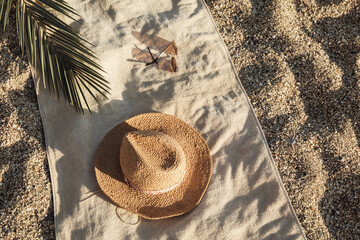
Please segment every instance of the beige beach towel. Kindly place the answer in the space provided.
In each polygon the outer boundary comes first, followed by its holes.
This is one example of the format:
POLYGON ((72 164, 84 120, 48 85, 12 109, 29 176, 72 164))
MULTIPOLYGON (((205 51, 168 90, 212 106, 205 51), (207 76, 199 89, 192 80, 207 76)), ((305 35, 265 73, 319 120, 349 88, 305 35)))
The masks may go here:
MULTIPOLYGON (((93 114, 79 115, 63 101, 57 101, 39 85, 39 75, 35 74, 34 78, 38 87, 38 98, 45 134, 53 188, 56 235, 58 239, 301 239, 305 238, 282 184, 271 156, 264 136, 249 101, 233 67, 226 48, 203 1, 199 0, 67 0, 77 10, 82 18, 72 25, 79 29, 85 39, 94 44, 93 50, 100 56, 100 63, 107 73, 106 78, 111 84, 111 96, 100 108, 92 101, 93 114), (199 131, 209 144, 214 164, 211 182, 207 191, 199 206, 189 213, 178 217, 158 221, 142 220, 138 225, 130 225, 120 220, 115 211, 116 207, 99 191, 94 172, 94 153, 105 134, 121 121, 144 112, 160 112, 173 115, 183 120, 199 131), (136 31, 176 42, 178 49, 176 60, 177 69, 175 74, 159 64, 146 65, 136 55, 146 48, 136 31)), ((168 65, 171 57, 163 53, 161 61, 168 65)), ((160 52, 153 48, 155 54, 160 52)))

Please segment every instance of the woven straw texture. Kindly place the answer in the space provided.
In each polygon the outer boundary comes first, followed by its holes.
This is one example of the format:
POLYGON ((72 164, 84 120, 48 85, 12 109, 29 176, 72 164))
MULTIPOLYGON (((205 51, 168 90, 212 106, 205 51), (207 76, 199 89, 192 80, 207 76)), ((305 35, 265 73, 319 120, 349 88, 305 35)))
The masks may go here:
POLYGON ((186 172, 186 156, 180 144, 173 138, 162 132, 149 131, 133 131, 125 134, 121 143, 120 152, 120 166, 125 177, 134 185, 142 190, 151 191, 159 191, 171 188, 178 184, 183 178, 186 172))
MULTIPOLYGON (((200 201, 209 183, 211 177, 212 163, 208 146, 204 139, 197 131, 187 124, 175 117, 159 113, 140 114, 123 122, 122 122, 109 132, 102 141, 95 155, 95 170, 97 179, 102 190, 110 199, 121 207, 129 211, 149 219, 160 219, 180 215, 192 210, 200 201), (161 140, 157 139, 153 136, 141 136, 139 131, 137 135, 137 143, 142 145, 142 150, 153 151, 159 151, 160 153, 153 152, 151 155, 160 156, 167 153, 173 154, 176 153, 180 155, 177 160, 178 164, 172 164, 172 166, 177 165, 175 172, 168 169, 161 174, 171 174, 166 176, 161 180, 161 176, 154 176, 160 173, 159 171, 153 172, 149 168, 143 169, 137 165, 135 160, 139 156, 132 156, 129 154, 134 154, 134 148, 127 144, 128 141, 125 136, 129 137, 129 132, 138 131, 143 130, 164 133, 170 137, 161 136, 161 140), (177 187, 170 191, 155 195, 142 192, 128 184, 125 180, 123 172, 127 172, 127 178, 137 186, 147 190, 157 190, 166 188, 172 186, 181 180, 181 182, 177 187), (145 178, 152 180, 156 179, 160 181, 147 183, 142 183, 145 178), (171 142, 167 147, 161 144, 164 139, 171 142), (181 156, 182 148, 185 156, 181 156), (185 169, 186 164, 186 173, 182 180, 185 169), (181 146, 176 146, 174 140, 181 146), (178 149, 169 149, 169 147, 174 147, 178 149)), ((159 162, 158 158, 151 156, 145 159, 154 162, 159 162)), ((146 155, 138 150, 137 154, 144 157, 146 155)), ((164 159, 168 156, 164 156, 159 159, 164 159)), ((133 142, 135 135, 131 136, 133 142)))

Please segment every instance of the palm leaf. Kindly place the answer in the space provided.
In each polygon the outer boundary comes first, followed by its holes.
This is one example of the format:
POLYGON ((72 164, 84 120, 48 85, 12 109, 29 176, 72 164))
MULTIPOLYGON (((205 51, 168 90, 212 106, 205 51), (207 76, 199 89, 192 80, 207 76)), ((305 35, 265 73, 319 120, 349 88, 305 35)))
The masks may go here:
POLYGON ((12 0, 2 0, 0 12, 0 20, 1 22, 3 17, 4 19, 4 31, 9 22, 9 16, 11 8, 12 0))
MULTIPOLYGON (((104 71, 98 63, 95 54, 84 43, 89 43, 84 39, 71 27, 48 10, 55 10, 58 15, 62 15, 75 20, 73 16, 79 16, 74 9, 69 6, 65 1, 57 0, 16 0, 16 24, 19 42, 22 52, 26 48, 29 55, 29 61, 40 74, 43 80, 43 85, 59 99, 62 91, 63 98, 78 111, 83 112, 83 102, 91 113, 86 95, 86 91, 96 102, 100 103, 94 91, 105 97, 109 92, 108 81, 106 81, 102 74, 104 71)), ((0 4, 0 20, 3 24, 4 30, 8 26, 11 7, 13 0, 2 0, 0 4)))

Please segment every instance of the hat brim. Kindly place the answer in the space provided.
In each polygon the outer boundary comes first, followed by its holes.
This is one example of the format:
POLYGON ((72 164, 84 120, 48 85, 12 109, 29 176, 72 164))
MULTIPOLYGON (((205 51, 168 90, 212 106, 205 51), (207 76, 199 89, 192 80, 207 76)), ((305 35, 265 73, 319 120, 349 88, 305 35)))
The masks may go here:
POLYGON ((120 207, 128 211, 148 219, 161 219, 181 215, 190 211, 196 207, 200 202, 205 192, 210 181, 212 169, 212 161, 208 145, 203 137, 192 127, 176 117, 160 113, 147 113, 138 115, 120 123, 115 127, 109 131, 100 144, 95 155, 95 172, 98 184, 103 192, 116 204, 120 207), (130 131, 137 131, 140 130, 148 130, 162 132, 172 137, 179 142, 185 154, 187 161, 187 170, 183 180, 176 188, 167 192, 154 195, 142 192, 128 185, 124 179, 120 164, 119 156, 122 139, 125 134, 130 131))

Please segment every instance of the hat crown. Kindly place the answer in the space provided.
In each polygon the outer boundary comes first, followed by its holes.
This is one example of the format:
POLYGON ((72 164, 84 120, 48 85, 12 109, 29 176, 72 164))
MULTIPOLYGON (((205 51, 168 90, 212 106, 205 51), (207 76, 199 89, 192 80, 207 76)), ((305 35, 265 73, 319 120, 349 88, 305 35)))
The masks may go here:
POLYGON ((131 184, 144 191, 159 191, 168 189, 173 187, 180 183, 186 171, 186 159, 185 154, 180 144, 175 139, 164 133, 152 131, 133 131, 127 133, 123 138, 120 149, 120 164, 125 177, 129 180, 131 184))

